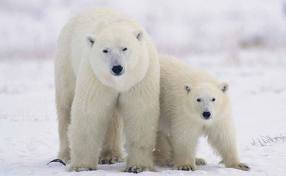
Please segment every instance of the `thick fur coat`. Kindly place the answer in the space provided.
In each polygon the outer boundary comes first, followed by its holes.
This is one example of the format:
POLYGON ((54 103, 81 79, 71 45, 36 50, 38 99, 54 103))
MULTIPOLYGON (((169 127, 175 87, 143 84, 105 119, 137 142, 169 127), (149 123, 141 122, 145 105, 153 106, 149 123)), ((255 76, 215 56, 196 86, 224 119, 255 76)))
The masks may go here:
POLYGON ((159 132, 157 138, 157 144, 155 153, 156 161, 161 165, 173 165, 180 170, 196 170, 196 148, 199 136, 207 136, 209 144, 213 147, 216 152, 221 156, 226 167, 231 167, 243 170, 249 170, 248 166, 240 162, 237 151, 235 131, 231 114, 231 110, 229 98, 227 94, 228 86, 226 83, 221 83, 216 79, 203 70, 193 68, 176 58, 169 56, 160 56, 161 74, 160 114, 159 132))
POLYGON ((55 63, 56 102, 59 125, 60 148, 58 157, 66 162, 70 162, 71 170, 96 169, 98 161, 104 163, 113 163, 121 158, 120 143, 120 132, 121 126, 119 122, 121 117, 124 123, 124 131, 126 135, 126 145, 128 154, 126 172, 139 172, 152 169, 153 165, 152 151, 155 146, 156 131, 159 114, 159 86, 160 68, 156 49, 150 38, 143 28, 127 16, 107 9, 91 9, 83 12, 69 21, 64 27, 59 38, 57 56, 55 63))

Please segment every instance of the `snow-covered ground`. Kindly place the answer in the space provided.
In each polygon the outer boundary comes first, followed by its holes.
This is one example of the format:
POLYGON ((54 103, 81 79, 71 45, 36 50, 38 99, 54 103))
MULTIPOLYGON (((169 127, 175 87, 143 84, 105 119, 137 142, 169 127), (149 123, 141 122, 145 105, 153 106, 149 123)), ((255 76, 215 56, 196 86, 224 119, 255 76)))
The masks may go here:
MULTIPOLYGON (((229 82, 230 86, 230 93, 233 105, 233 112, 236 124, 240 156, 242 161, 250 165, 252 171, 246 172, 233 169, 227 169, 217 164, 220 160, 212 151, 204 139, 199 143, 198 156, 205 158, 208 164, 193 172, 178 171, 167 168, 157 168, 157 172, 145 172, 138 175, 209 175, 223 175, 276 176, 284 176, 286 172, 286 62, 286 52, 261 50, 253 51, 243 51, 237 51, 237 55, 232 60, 228 54, 210 54, 192 55, 186 58, 190 64, 207 69, 218 77, 229 82)), ((97 171, 79 172, 68 172, 63 166, 56 164, 46 165, 49 161, 55 158, 58 148, 57 126, 54 99, 53 64, 52 60, 7 60, 0 61, 0 175, 7 176, 35 175, 33 176, 60 175, 131 175, 120 171, 124 169, 125 163, 110 165, 100 165, 97 171)))
POLYGON ((204 0, 200 1, 194 0, 146 0, 142 1, 126 0, 27 0, 23 1, 15 0, 0 0, 0 138, 0 176, 23 175, 128 175, 120 171, 125 167, 124 163, 112 165, 100 165, 98 171, 76 173, 67 172, 65 168, 57 164, 47 165, 48 161, 55 158, 58 149, 57 124, 54 101, 53 65, 51 58, 55 52, 57 38, 60 30, 69 18, 81 10, 90 7, 109 7, 124 12, 139 21, 149 32, 160 51, 184 57, 189 63, 206 69, 220 78, 230 83, 230 92, 233 104, 234 117, 236 122, 239 148, 242 161, 248 163, 252 168, 250 172, 244 172, 232 169, 226 169, 218 164, 219 158, 215 156, 203 138, 200 143, 198 155, 206 159, 209 164, 194 172, 177 171, 165 168, 157 168, 158 172, 144 172, 139 175, 221 175, 282 176, 286 175, 286 100, 286 0, 204 0))

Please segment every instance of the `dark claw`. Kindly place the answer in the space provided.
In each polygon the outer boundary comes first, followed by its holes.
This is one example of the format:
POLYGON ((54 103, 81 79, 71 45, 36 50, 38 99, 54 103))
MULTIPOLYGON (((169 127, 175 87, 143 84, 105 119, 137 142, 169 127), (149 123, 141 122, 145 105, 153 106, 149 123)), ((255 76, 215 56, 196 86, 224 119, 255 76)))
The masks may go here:
POLYGON ((179 167, 178 170, 187 171, 191 171, 189 170, 193 171, 194 169, 190 166, 181 166, 183 167, 179 167))
POLYGON ((246 168, 248 171, 249 169, 249 167, 245 165, 244 166, 240 166, 240 168, 243 168, 241 169, 246 168))
POLYGON ((191 170, 187 167, 183 167, 182 170, 187 171, 191 170))
POLYGON ((65 166, 66 166, 66 162, 65 164, 61 159, 55 159, 46 164, 48 165, 53 162, 58 162, 65 166))
POLYGON ((136 173, 136 174, 144 171, 144 169, 139 167, 133 166, 131 167, 129 167, 124 170, 124 172, 135 173, 136 173))

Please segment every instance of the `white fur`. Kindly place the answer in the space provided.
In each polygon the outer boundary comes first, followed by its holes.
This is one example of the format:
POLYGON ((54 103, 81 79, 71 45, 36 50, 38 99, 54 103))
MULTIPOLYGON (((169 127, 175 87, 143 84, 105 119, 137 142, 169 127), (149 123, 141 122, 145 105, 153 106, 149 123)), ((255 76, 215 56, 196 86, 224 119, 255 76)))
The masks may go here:
POLYGON ((157 123, 159 116, 159 81, 160 69, 156 50, 148 35, 141 26, 124 15, 105 9, 93 9, 84 12, 74 18, 67 23, 61 33, 58 46, 57 57, 55 63, 56 93, 56 100, 59 123, 60 149, 59 154, 59 158, 65 161, 71 160, 71 168, 75 170, 86 169, 96 169, 97 164, 101 150, 105 158, 111 158, 113 154, 106 154, 107 150, 120 157, 120 140, 115 141, 120 130, 120 126, 117 122, 116 118, 123 118, 127 144, 127 171, 136 172, 153 168, 152 150, 155 146, 157 123), (119 76, 113 76, 111 68, 116 65, 122 65, 124 69, 123 74, 119 76), (108 54, 102 51, 108 49, 108 54), (69 139, 67 131, 69 125, 69 139), (104 142, 105 137, 109 138, 104 142), (123 48, 128 48, 124 52, 123 48), (102 146, 107 147, 102 150, 102 146))
POLYGON ((155 154, 158 164, 174 164, 176 168, 184 170, 196 170, 195 157, 196 149, 198 138, 203 135, 207 136, 210 144, 221 156, 226 167, 232 167, 245 170, 249 167, 239 162, 236 145, 235 132, 231 115, 231 111, 229 99, 227 93, 227 85, 218 81, 207 73, 201 70, 192 68, 188 65, 177 59, 169 56, 160 56, 161 72, 161 85, 160 106, 161 110, 159 127, 159 131, 157 139, 157 145, 155 154), (206 111, 211 112, 211 117, 207 120, 203 118, 202 113, 206 111))

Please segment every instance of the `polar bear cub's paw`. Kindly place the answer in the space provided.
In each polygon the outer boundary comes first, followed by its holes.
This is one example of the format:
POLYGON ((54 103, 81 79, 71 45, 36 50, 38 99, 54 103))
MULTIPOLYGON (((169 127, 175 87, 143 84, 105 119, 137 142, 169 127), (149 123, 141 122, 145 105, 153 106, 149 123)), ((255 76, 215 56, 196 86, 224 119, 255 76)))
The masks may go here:
POLYGON ((123 160, 123 159, 120 153, 109 151, 105 151, 107 152, 102 153, 99 159, 99 164, 114 164, 118 162, 122 162, 123 160))
MULTIPOLYGON (((226 167, 231 168, 233 168, 245 171, 249 171, 250 169, 250 168, 247 164, 243 163, 236 163, 238 164, 226 165, 226 167)), ((218 163, 220 164, 224 164, 224 161, 223 160, 218 163)))
POLYGON ((233 166, 233 168, 234 168, 245 171, 249 171, 250 169, 250 168, 247 164, 241 163, 239 163, 233 166))
POLYGON ((178 165, 176 166, 177 170, 189 171, 193 171, 196 170, 196 166, 192 164, 184 164, 182 165, 178 165))
POLYGON ((196 165, 199 166, 206 165, 207 164, 205 160, 202 158, 196 158, 195 161, 196 165))

